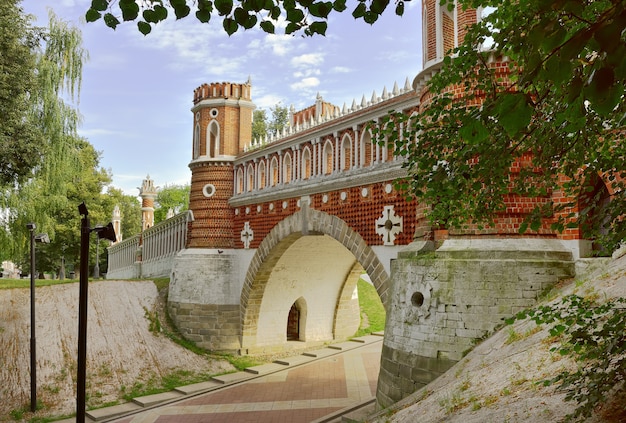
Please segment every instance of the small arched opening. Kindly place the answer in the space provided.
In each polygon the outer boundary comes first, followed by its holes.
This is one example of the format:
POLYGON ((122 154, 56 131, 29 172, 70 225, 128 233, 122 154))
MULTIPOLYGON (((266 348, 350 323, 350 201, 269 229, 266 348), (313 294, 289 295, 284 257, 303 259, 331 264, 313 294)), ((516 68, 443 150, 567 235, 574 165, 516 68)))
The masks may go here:
POLYGON ((288 313, 286 335, 287 341, 304 341, 304 331, 306 319, 306 301, 301 297, 293 303, 288 313))

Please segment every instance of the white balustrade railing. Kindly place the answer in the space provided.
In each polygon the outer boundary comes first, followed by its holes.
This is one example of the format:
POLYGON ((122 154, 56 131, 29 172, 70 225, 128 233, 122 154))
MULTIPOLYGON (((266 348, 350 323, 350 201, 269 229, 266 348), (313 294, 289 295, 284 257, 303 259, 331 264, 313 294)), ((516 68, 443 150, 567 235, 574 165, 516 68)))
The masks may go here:
POLYGON ((193 221, 193 212, 186 211, 157 224, 138 235, 109 247, 109 262, 107 278, 125 278, 156 277, 169 276, 173 263, 173 259, 177 252, 185 248, 189 221, 193 221), (138 243, 141 237, 141 245, 138 243))

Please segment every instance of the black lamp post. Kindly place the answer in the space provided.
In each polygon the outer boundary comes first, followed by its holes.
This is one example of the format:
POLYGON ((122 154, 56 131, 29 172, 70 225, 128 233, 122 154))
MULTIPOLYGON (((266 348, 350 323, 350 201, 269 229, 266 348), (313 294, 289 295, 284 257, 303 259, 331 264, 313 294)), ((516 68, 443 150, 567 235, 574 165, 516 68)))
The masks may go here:
POLYGON ((30 358, 30 367, 31 371, 30 375, 31 383, 31 411, 35 412, 37 407, 36 368, 36 339, 35 316, 35 269, 36 265, 35 254, 35 242, 49 243, 50 241, 47 234, 39 234, 35 235, 34 231, 37 226, 33 223, 28 223, 26 226, 30 233, 30 292, 31 296, 30 300, 31 316, 30 358))
POLYGON ((89 225, 88 211, 84 202, 78 206, 79 214, 82 215, 81 226, 80 263, 79 288, 78 354, 77 371, 77 410, 76 423, 85 423, 86 389, 86 368, 87 326, 88 288, 89 266, 88 260, 89 256, 89 238, 92 231, 97 233, 99 239, 104 238, 115 242, 116 238, 115 231, 111 222, 106 226, 98 226, 92 229, 89 225))

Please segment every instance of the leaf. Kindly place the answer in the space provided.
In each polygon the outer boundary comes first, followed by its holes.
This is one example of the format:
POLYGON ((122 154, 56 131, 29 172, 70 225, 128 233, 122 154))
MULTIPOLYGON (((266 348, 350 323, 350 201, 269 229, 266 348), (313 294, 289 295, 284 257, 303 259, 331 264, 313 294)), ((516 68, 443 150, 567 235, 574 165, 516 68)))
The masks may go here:
POLYGON ((174 9, 174 14, 175 12, 176 19, 181 19, 187 16, 188 16, 191 11, 190 7, 185 4, 185 5, 182 6, 174 9))
POLYGON ((120 22, 115 16, 110 13, 106 13, 103 18, 106 25, 111 28, 114 29, 120 24, 120 22))
POLYGON ((309 30, 309 34, 307 35, 312 35, 316 33, 321 35, 325 35, 327 28, 327 22, 321 21, 317 21, 310 24, 308 30, 309 30))
POLYGON ((324 18, 328 17, 329 13, 333 10, 332 3, 330 2, 318 2, 310 5, 309 10, 312 16, 324 18))
POLYGON ((356 7, 352 13, 352 15, 355 19, 360 18, 364 16, 366 11, 367 11, 365 4, 362 2, 360 2, 357 7, 356 7))
POLYGON ((103 11, 106 10, 108 6, 108 2, 105 0, 92 0, 91 6, 91 10, 92 9, 99 11, 103 11))
POLYGON ((224 19, 223 23, 223 27, 229 36, 233 34, 237 31, 239 26, 235 20, 228 17, 224 19))
POLYGON ((155 5, 154 8, 155 15, 155 19, 158 21, 162 21, 166 19, 167 19, 168 13, 167 8, 161 5, 155 5))
POLYGON ((385 10, 389 3, 389 0, 372 0, 372 2, 370 6, 370 11, 378 15, 381 15, 385 10))
POLYGON ((346 4, 346 0, 336 0, 333 4, 333 9, 338 12, 342 12, 346 10, 347 8, 346 4))
POLYGON ((119 0, 119 6, 122 12, 122 17, 124 21, 131 21, 137 19, 139 12, 139 7, 137 3, 133 0, 119 0))
POLYGON ((88 9, 85 15, 85 18, 87 22, 94 22, 100 19, 102 14, 98 11, 94 9, 90 8, 91 9, 88 9))
POLYGON ((395 12, 397 16, 403 16, 404 12, 404 1, 399 1, 396 6, 395 12))
POLYGON ((521 93, 508 93, 500 96, 496 101, 496 105, 495 109, 497 114, 498 121, 505 131, 511 138, 529 125, 532 115, 532 109, 528 103, 525 95, 521 93))
MULTIPOLYGON (((233 0, 215 0, 214 4, 220 16, 224 16, 230 13, 231 13, 233 6, 233 0)), ((226 23, 224 23, 224 27, 226 30, 226 23)), ((231 32, 229 35, 232 34, 231 32)))
POLYGON ((264 31, 269 34, 274 34, 275 32, 275 28, 274 24, 270 21, 265 20, 260 23, 260 26, 263 30, 264 31))
POLYGON ((304 14, 302 10, 295 8, 287 11, 286 16, 287 21, 294 23, 301 22, 304 18, 304 14))
POLYGON ((138 29, 144 36, 150 33, 151 31, 151 25, 143 21, 139 21, 137 25, 138 25, 138 29))
POLYGON ((203 23, 208 23, 210 20, 211 15, 209 11, 205 9, 201 10, 196 11, 195 15, 198 20, 203 23))

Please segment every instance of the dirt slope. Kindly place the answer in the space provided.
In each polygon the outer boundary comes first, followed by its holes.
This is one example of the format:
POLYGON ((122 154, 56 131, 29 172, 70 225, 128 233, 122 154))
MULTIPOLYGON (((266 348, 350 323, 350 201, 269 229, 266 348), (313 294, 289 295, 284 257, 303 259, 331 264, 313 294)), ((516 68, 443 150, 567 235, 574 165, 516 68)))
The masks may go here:
MULTIPOLYGON (((565 368, 575 370, 576 363, 548 350, 558 342, 550 338, 547 328, 538 328, 533 321, 523 321, 505 327, 479 345, 449 371, 426 387, 396 404, 390 409, 369 418, 367 422, 386 423, 432 423, 436 422, 457 423, 489 423, 493 422, 524 423, 557 422, 576 408, 576 403, 564 402, 564 394, 555 391, 554 387, 545 387, 539 382, 555 376, 565 368)), ((603 298, 626 297, 626 255, 600 268, 586 276, 573 281, 561 288, 559 296, 575 293, 581 296, 596 296, 600 302, 603 298)), ((607 422, 613 423, 626 422, 626 413, 624 409, 626 397, 613 398, 608 404, 604 404, 588 422, 607 422)))
MULTIPOLYGON (((89 284, 87 390, 88 404, 101 404, 117 400, 122 387, 130 388, 133 384, 180 370, 211 374, 219 373, 233 369, 229 363, 198 356, 184 349, 161 335, 156 335, 148 329, 150 322, 146 315, 146 311, 154 315, 158 302, 157 289, 152 282, 101 281, 89 284)), ((79 284, 70 284, 36 288, 36 326, 38 399, 46 404, 45 415, 60 415, 74 413, 76 406, 76 366, 77 352, 79 284)), ((26 289, 0 290, 0 421, 11 421, 10 411, 29 406, 30 400, 30 291, 26 289)))

